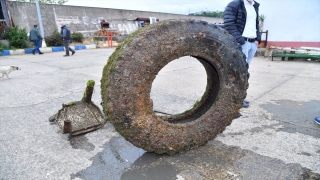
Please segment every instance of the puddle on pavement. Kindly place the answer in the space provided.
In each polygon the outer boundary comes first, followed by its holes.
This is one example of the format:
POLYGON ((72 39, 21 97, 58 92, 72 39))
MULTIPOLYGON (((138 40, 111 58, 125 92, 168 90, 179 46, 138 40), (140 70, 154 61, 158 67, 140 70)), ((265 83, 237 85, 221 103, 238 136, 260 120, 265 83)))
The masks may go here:
POLYGON ((314 122, 315 117, 320 117, 320 102, 318 101, 300 102, 288 100, 281 100, 275 102, 278 104, 266 104, 260 105, 262 108, 273 114, 272 118, 281 122, 279 123, 285 127, 278 130, 279 131, 283 131, 291 133, 296 133, 296 132, 318 138, 320 137, 320 126, 314 122))
POLYGON ((109 180, 107 179, 113 180, 120 179, 122 173, 137 159, 145 153, 145 151, 132 145, 132 144, 128 142, 122 137, 118 137, 112 139, 104 145, 104 149, 102 152, 98 153, 93 157, 93 161, 91 166, 75 174, 71 174, 71 179, 78 177, 82 179, 86 179, 90 180, 95 179, 100 180, 109 180))
MULTIPOLYGON (((72 135, 65 136, 63 132, 60 128, 56 128, 58 129, 56 133, 60 135, 61 135, 62 138, 64 138, 69 141, 69 142, 73 149, 80 149, 85 150, 89 152, 95 149, 95 145, 89 142, 87 138, 83 135, 71 136, 72 135)), ((49 123, 52 125, 57 125, 57 123, 56 121, 49 123)))
POLYGON ((91 143, 88 140, 84 135, 81 135, 77 136, 69 136, 69 139, 68 139, 73 149, 81 149, 85 150, 89 152, 93 150, 94 150, 95 146, 91 143))
POLYGON ((71 175, 71 179, 80 178, 86 180, 94 179, 131 180, 172 180, 216 179, 258 179, 285 179, 319 179, 320 175, 313 173, 297 164, 286 164, 280 160, 262 156, 248 150, 243 150, 237 147, 225 145, 219 141, 212 140, 205 146, 189 151, 176 154, 172 156, 164 155, 159 155, 152 153, 148 153, 126 141, 121 136, 113 139, 104 145, 104 150, 93 157, 93 161, 91 166, 76 173, 71 175))

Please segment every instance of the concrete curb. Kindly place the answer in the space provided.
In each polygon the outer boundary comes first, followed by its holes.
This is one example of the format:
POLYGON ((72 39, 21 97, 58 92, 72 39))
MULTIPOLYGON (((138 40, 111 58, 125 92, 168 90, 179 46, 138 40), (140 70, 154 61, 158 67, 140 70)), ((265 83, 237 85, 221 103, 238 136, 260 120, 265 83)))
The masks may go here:
MULTIPOLYGON (((4 50, 1 54, 0 52, 0 56, 19 55, 28 54, 32 54, 32 49, 34 48, 26 48, 26 49, 8 50, 4 50)), ((54 52, 58 52, 65 51, 65 48, 62 46, 58 46, 56 47, 52 47, 40 48, 40 51, 46 53, 54 52)), ((92 44, 90 45, 82 45, 70 46, 72 49, 79 50, 96 49, 97 47, 97 45, 96 44, 92 44)), ((264 56, 265 54, 266 49, 264 48, 259 48, 256 53, 256 56, 264 56)))
MULTIPOLYGON (((26 49, 8 50, 4 50, 4 51, 0 53, 0 56, 19 55, 30 54, 32 54, 32 49, 34 48, 26 48, 26 49)), ((58 52, 65 51, 65 48, 63 46, 60 46, 56 47, 52 47, 40 48, 40 51, 45 53, 52 52, 58 52)), ((95 49, 97 48, 97 45, 95 44, 91 44, 93 45, 83 45, 69 46, 73 49, 78 50, 95 49)))

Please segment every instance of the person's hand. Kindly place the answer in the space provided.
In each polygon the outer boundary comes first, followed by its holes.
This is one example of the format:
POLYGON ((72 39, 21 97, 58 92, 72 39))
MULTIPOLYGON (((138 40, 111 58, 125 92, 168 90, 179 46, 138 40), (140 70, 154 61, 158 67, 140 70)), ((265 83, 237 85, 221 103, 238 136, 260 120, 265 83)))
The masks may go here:
POLYGON ((258 46, 259 43, 256 39, 255 44, 258 46))

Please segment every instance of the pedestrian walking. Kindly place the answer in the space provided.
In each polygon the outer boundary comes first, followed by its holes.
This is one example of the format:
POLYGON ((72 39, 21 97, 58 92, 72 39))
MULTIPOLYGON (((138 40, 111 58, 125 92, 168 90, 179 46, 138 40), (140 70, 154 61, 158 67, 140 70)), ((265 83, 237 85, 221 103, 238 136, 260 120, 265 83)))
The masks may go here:
POLYGON ((32 50, 32 54, 35 55, 35 52, 38 52, 40 55, 43 54, 40 50, 39 47, 40 49, 40 43, 42 40, 43 39, 40 34, 38 29, 36 28, 39 26, 35 25, 34 24, 34 28, 30 30, 29 36, 29 40, 33 42, 34 42, 35 46, 36 47, 32 50))
MULTIPOLYGON (((249 67, 256 52, 258 47, 258 45, 261 41, 261 35, 259 29, 259 19, 258 21, 259 13, 259 8, 260 4, 253 0, 234 0, 228 4, 224 12, 224 27, 231 35, 235 37, 236 41, 240 44, 242 48, 242 52, 246 55, 246 60, 249 66, 249 67)), ((249 101, 243 99, 243 107, 249 107, 249 101)))
POLYGON ((71 48, 69 46, 71 38, 70 29, 63 23, 61 23, 61 37, 63 41, 65 47, 66 53, 64 56, 65 57, 70 56, 69 53, 70 50, 72 53, 71 55, 74 55, 75 54, 75 50, 74 50, 71 48))

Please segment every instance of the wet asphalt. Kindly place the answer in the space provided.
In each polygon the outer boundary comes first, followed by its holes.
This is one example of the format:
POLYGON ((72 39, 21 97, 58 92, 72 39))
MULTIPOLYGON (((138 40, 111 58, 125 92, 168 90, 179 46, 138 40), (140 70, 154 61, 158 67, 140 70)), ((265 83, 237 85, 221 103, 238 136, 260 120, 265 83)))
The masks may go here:
MULTIPOLYGON (((320 117, 320 62, 299 60, 285 61, 275 58, 275 62, 262 57, 255 57, 249 70, 250 74, 248 94, 247 98, 250 102, 249 108, 242 108, 239 112, 243 115, 233 120, 232 124, 222 133, 202 147, 170 156, 150 153, 134 146, 119 135, 109 122, 100 129, 83 135, 73 136, 63 133, 56 123, 51 123, 47 120, 60 109, 62 104, 81 99, 87 80, 92 79, 96 81, 95 89, 92 100, 97 104, 101 103, 100 90, 100 81, 103 68, 114 49, 78 50, 74 56, 62 57, 63 52, 49 53, 42 55, 30 55, 0 56, 0 66, 9 65, 18 65, 22 70, 11 73, 12 79, 0 78, 0 179, 75 179, 98 180, 103 179, 118 180, 154 180, 237 179, 241 180, 272 179, 320 179, 320 126, 313 121, 315 117, 320 117)), ((183 57, 170 63, 161 70, 153 83, 151 94, 154 106, 154 112, 166 114, 173 114, 185 111, 193 105, 203 94, 206 84, 206 77, 204 69, 201 64, 191 57, 183 57)))

